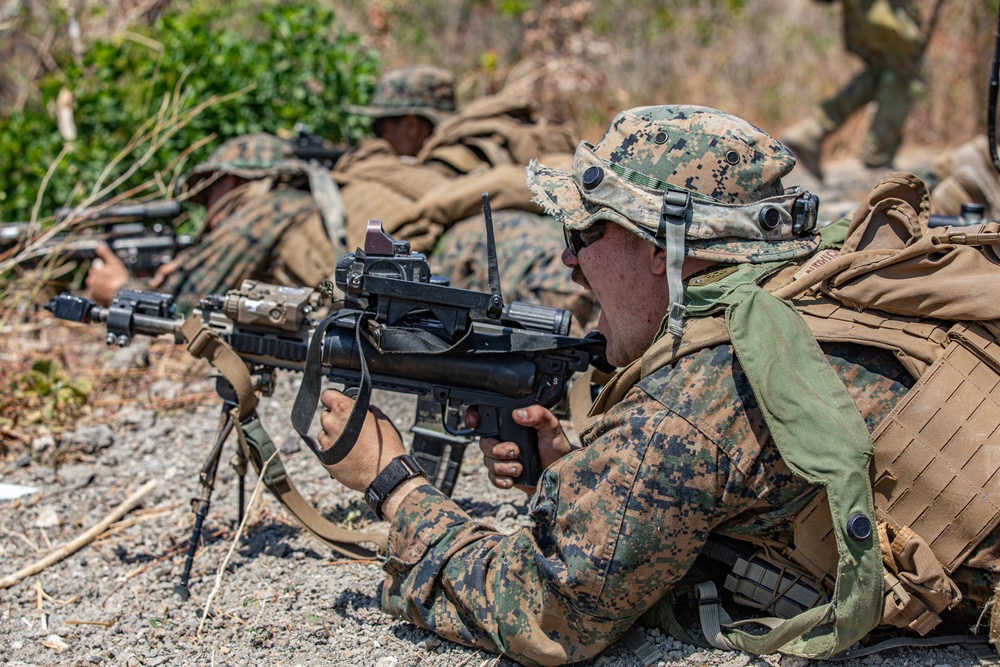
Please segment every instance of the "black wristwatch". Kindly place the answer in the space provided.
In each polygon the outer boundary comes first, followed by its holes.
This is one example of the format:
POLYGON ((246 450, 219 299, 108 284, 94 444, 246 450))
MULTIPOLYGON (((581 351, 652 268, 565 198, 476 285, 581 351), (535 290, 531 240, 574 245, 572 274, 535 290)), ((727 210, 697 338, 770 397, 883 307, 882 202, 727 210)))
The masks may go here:
POLYGON ((365 494, 365 499, 367 503, 379 519, 385 519, 380 509, 388 495, 403 482, 419 475, 426 475, 414 458, 409 455, 400 455, 393 459, 376 477, 367 488, 365 494))

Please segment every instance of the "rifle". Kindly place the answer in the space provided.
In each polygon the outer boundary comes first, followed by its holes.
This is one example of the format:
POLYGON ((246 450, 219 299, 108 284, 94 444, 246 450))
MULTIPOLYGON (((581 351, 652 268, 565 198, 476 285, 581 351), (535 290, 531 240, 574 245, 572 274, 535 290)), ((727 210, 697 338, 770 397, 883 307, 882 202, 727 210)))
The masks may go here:
POLYGON ((26 248, 14 257, 13 264, 33 264, 55 255, 63 262, 93 260, 98 246, 103 241, 113 250, 133 275, 140 277, 151 277, 159 266, 171 260, 176 254, 194 243, 192 236, 178 234, 171 222, 180 215, 181 207, 177 201, 169 200, 142 204, 120 205, 78 209, 61 208, 56 211, 56 222, 64 222, 71 217, 73 224, 80 224, 80 230, 60 232, 36 244, 29 243, 31 226, 26 221, 0 224, 0 252, 9 251, 24 243, 26 248))
POLYGON ((305 161, 316 160, 327 169, 332 169, 338 161, 351 147, 330 146, 328 142, 320 136, 311 132, 304 124, 300 123, 295 125, 296 135, 289 140, 294 156, 305 161))
POLYGON ((934 214, 930 215, 928 226, 931 228, 944 227, 961 227, 981 224, 987 221, 985 218, 985 205, 974 203, 963 203, 960 208, 960 212, 958 216, 954 216, 934 214))
MULTIPOLYGON (((292 425, 320 460, 331 465, 344 458, 356 442, 373 388, 418 395, 418 414, 414 433, 452 450, 447 459, 439 455, 436 462, 453 482, 462 458, 453 456, 473 434, 519 442, 524 472, 517 483, 534 484, 541 473, 535 431, 515 424, 512 410, 536 403, 552 408, 564 402, 572 375, 603 363, 604 341, 598 334, 579 339, 567 335, 571 314, 567 310, 516 302, 505 306, 500 291, 488 199, 485 195, 491 293, 453 288, 432 277, 425 257, 383 232, 380 221, 369 221, 364 248, 339 259, 334 283, 345 295, 338 309, 330 301, 333 284, 324 284, 322 291, 281 287, 246 280, 239 290, 203 298, 193 316, 186 321, 175 317, 170 295, 123 289, 108 309, 65 292, 44 306, 57 317, 73 321, 106 323, 108 344, 127 345, 134 335, 171 335, 196 356, 209 359, 223 374, 217 387, 223 400, 223 415, 216 442, 202 472, 203 495, 194 503, 198 514, 189 559, 199 536, 223 442, 234 428, 240 431, 243 460, 249 459, 262 473, 265 484, 304 526, 336 550, 351 557, 371 557, 384 546, 384 537, 333 527, 297 495, 255 411, 255 394, 270 395, 278 368, 304 374, 292 411, 292 425), (355 405, 342 434, 331 448, 321 451, 306 431, 310 428, 324 376, 355 394, 355 405), (475 429, 460 428, 462 406, 477 407, 481 421, 475 429), (428 430, 430 406, 436 408, 437 424, 428 430), (330 313, 317 323, 313 316, 327 307, 330 313), (376 544, 376 552, 359 545, 365 542, 376 544)), ((439 451, 424 449, 422 460, 433 462, 439 451)), ((190 567, 186 565, 180 588, 186 588, 190 567)))

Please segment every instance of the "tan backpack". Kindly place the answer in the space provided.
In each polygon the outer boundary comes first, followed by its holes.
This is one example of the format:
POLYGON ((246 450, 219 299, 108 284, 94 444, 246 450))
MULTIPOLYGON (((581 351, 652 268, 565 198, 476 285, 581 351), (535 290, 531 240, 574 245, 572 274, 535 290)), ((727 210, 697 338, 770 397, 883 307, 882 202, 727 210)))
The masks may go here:
POLYGON ((505 164, 526 165, 532 160, 551 153, 572 153, 576 147, 576 140, 566 128, 551 124, 537 117, 530 102, 521 98, 498 95, 478 99, 468 104, 457 114, 439 125, 423 147, 417 158, 418 162, 445 164, 459 174, 468 174, 505 164))

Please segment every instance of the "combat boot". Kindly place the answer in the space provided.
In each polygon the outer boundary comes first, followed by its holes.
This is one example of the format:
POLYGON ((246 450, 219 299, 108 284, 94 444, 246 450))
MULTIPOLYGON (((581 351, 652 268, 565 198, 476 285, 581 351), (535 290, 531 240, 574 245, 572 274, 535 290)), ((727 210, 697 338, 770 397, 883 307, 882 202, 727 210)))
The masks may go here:
POLYGON ((821 162, 822 142, 828 133, 821 122, 814 115, 797 123, 784 133, 781 140, 794 154, 800 164, 818 180, 823 181, 823 174, 821 162))

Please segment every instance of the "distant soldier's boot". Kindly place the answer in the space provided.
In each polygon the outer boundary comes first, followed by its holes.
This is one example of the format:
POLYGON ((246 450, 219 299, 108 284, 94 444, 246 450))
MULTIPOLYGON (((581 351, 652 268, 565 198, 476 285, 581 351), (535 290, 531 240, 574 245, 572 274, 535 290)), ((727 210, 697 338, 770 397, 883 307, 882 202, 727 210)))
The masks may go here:
POLYGON ((822 141, 829 133, 819 119, 813 115, 797 123, 784 133, 781 140, 794 154, 800 164, 809 172, 819 180, 823 181, 823 174, 821 162, 822 148, 822 141))

